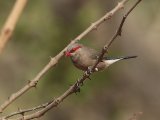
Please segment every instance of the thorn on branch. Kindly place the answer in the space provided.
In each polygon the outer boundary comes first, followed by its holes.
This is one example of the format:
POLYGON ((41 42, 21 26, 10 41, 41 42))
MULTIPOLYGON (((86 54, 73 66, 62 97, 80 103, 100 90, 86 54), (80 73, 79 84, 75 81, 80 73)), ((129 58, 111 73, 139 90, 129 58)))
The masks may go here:
POLYGON ((38 83, 38 81, 30 81, 29 85, 32 87, 35 87, 35 89, 38 83))
POLYGON ((56 107, 60 102, 60 100, 59 99, 55 99, 55 101, 56 107))
POLYGON ((128 15, 126 13, 123 17, 123 19, 126 19, 128 15))
POLYGON ((8 99, 9 100, 11 96, 9 96, 8 99))
POLYGON ((106 16, 103 20, 104 21, 108 20, 107 19, 106 16))
POLYGON ((54 100, 49 101, 46 105, 41 105, 43 106, 47 106, 53 102, 56 98, 52 99, 54 100))
POLYGON ((33 85, 33 87, 37 88, 37 85, 38 81, 36 81, 33 85))
POLYGON ((118 6, 121 6, 118 8, 123 9, 124 8, 124 4, 123 4, 120 2, 118 2, 118 6))
POLYGON ((31 80, 28 80, 28 84, 32 83, 31 82, 31 80))
MULTIPOLYGON (((18 111, 23 116, 25 115, 25 112, 24 112, 20 108, 18 108, 18 111)), ((23 118, 24 118, 24 117, 23 118)))
POLYGON ((15 94, 13 94, 7 98, 9 99, 7 100, 11 100, 13 98, 15 94))
MULTIPOLYGON (((111 18, 113 15, 113 13, 111 12, 109 12, 108 19, 112 19, 111 18)), ((106 17, 106 19, 107 19, 107 18, 106 17)))
POLYGON ((11 29, 7 28, 4 32, 5 35, 9 35, 11 33, 11 29))
POLYGON ((70 84, 70 86, 72 90, 72 92, 76 94, 77 96, 77 94, 75 93, 80 92, 80 87, 83 86, 83 82, 80 82, 78 79, 77 81, 74 85, 70 84))
POLYGON ((122 34, 122 29, 118 29, 117 31, 117 35, 121 36, 122 34))
POLYGON ((90 80, 92 79, 88 76, 87 78, 90 80))
POLYGON ((58 61, 55 56, 54 58, 50 57, 50 58, 50 62, 51 66, 55 64, 55 66, 58 62, 58 61))

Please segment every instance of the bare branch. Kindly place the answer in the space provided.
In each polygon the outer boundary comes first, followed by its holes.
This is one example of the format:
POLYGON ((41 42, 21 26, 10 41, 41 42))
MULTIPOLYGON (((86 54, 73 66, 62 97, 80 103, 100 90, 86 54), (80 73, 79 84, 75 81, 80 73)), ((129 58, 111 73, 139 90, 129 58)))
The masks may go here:
POLYGON ((104 23, 105 21, 109 19, 118 11, 123 8, 125 3, 130 0, 121 0, 123 1, 119 2, 117 6, 98 20, 90 25, 86 30, 79 35, 73 40, 58 54, 55 57, 51 58, 51 59, 49 63, 34 77, 36 78, 34 78, 28 82, 28 84, 26 85, 18 91, 17 92, 12 94, 9 98, 9 99, 4 102, 0 107, 0 112, 4 112, 3 111, 5 108, 19 97, 30 89, 36 86, 41 77, 47 72, 50 68, 55 66, 63 56, 65 51, 66 51, 68 46, 77 42, 80 40, 93 30, 97 29, 98 28, 100 24, 104 23))
MULTIPOLYGON (((116 38, 121 35, 122 28, 125 20, 129 14, 138 4, 139 2, 140 4, 141 0, 138 0, 129 10, 124 16, 121 22, 119 27, 118 28, 116 32, 111 39, 108 44, 106 44, 102 50, 101 54, 95 65, 90 69, 92 70, 87 70, 79 80, 77 80, 77 82, 71 86, 70 87, 67 91, 62 94, 62 95, 55 99, 47 106, 41 110, 29 115, 23 116, 23 120, 28 120, 41 117, 42 116, 48 111, 53 108, 57 106, 65 99, 70 95, 72 94, 80 91, 80 87, 81 87, 86 79, 89 78, 90 75, 94 72, 95 72, 96 65, 102 60, 104 53, 108 51, 108 49, 111 45, 115 39, 116 38)), ((16 120, 20 120, 22 119, 21 117, 16 120)), ((121 4, 120 2, 119 4, 121 4)))
POLYGON ((5 116, 1 119, 4 119, 2 120, 7 119, 14 116, 19 115, 23 115, 28 112, 36 111, 36 110, 44 108, 49 105, 52 101, 51 101, 49 102, 48 102, 44 104, 37 106, 29 109, 25 109, 21 110, 20 108, 17 112, 12 113, 9 115, 5 116))
POLYGON ((18 20, 27 2, 27 0, 16 0, 15 4, 5 24, 2 30, 1 29, 0 38, 0 53, 1 53, 7 42, 10 38, 12 34, 18 20))

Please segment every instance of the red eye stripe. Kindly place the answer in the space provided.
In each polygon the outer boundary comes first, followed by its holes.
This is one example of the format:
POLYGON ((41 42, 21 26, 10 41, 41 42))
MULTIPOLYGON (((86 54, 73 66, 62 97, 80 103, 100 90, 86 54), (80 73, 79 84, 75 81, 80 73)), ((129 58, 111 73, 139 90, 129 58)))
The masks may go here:
POLYGON ((79 49, 80 48, 82 47, 80 46, 78 46, 74 48, 71 50, 75 51, 79 49))
POLYGON ((76 46, 78 47, 72 48, 73 49, 69 52, 74 52, 80 48, 82 47, 80 46, 76 46))

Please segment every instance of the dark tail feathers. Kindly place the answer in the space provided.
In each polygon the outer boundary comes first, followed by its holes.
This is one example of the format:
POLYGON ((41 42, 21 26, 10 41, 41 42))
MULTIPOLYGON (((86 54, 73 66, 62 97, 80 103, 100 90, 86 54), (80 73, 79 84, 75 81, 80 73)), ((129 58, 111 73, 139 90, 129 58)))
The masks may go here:
POLYGON ((104 57, 104 59, 109 60, 121 59, 125 59, 136 58, 138 56, 122 56, 118 57, 104 57))

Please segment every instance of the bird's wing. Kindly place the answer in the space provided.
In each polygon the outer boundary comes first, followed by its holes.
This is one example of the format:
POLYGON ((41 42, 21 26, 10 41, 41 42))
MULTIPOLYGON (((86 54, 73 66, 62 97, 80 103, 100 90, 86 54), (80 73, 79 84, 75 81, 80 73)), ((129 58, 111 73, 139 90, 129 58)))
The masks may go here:
POLYGON ((89 57, 93 59, 97 59, 99 55, 99 54, 96 50, 91 48, 87 48, 86 50, 88 54, 89 57))

